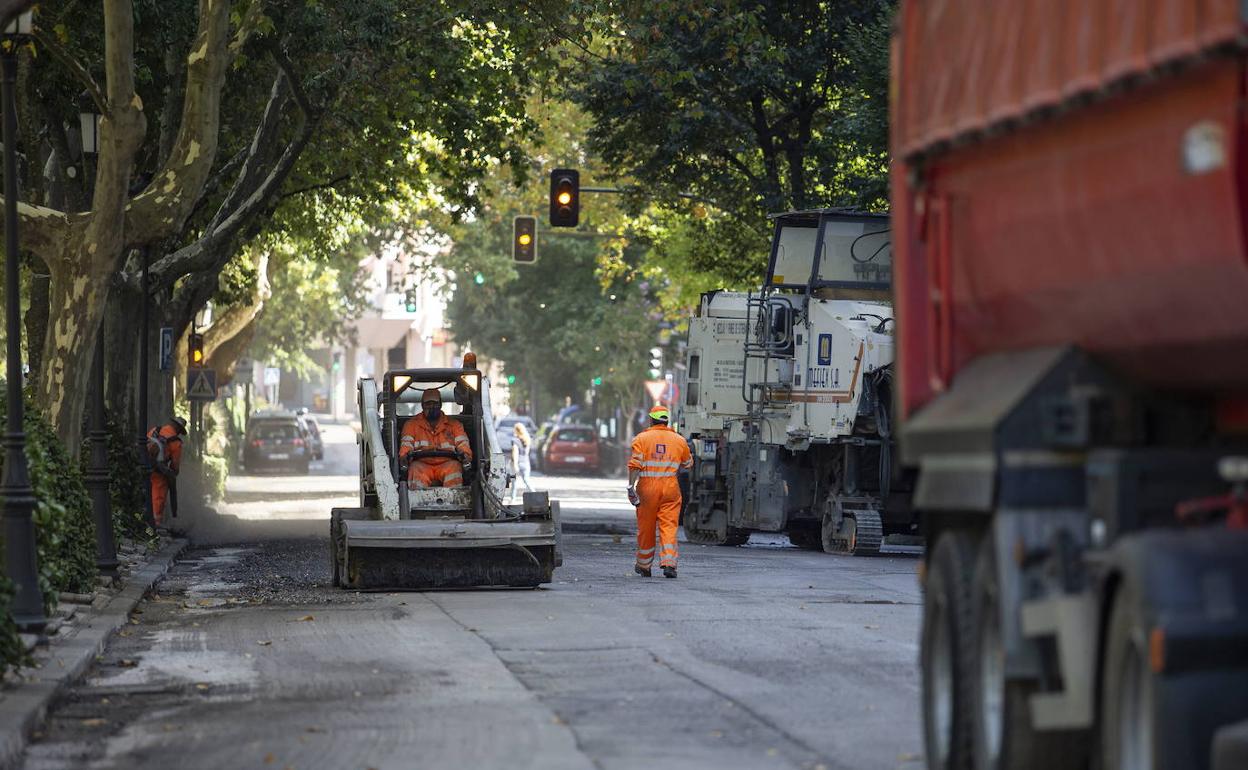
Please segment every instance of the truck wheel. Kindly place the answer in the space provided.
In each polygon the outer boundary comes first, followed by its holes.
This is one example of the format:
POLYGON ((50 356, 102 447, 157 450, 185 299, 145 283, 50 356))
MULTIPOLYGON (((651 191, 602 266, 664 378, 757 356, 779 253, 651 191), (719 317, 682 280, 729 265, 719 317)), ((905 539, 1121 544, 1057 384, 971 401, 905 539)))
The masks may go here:
POLYGON ((925 745, 928 770, 970 770, 972 763, 971 706, 974 632, 971 587, 975 555, 974 541, 969 533, 948 529, 939 536, 927 564, 920 656, 925 745))
POLYGON ((1100 716, 1101 738, 1101 770, 1155 770, 1157 759, 1154 749, 1157 734, 1155 700, 1155 678, 1150 668, 1144 625, 1138 617, 1139 603, 1132 589, 1124 584, 1114 598, 1104 650, 1101 684, 1102 694, 1100 716))
POLYGON ((981 539, 973 582, 975 597, 976 648, 974 653, 972 730, 976 770, 1041 770, 1054 767, 1080 767, 1086 765, 1086 754, 1081 734, 1064 731, 1037 731, 1032 727, 1028 700, 1036 688, 1032 682, 1005 679, 1005 656, 999 598, 1000 592, 994 539, 989 535, 981 539))

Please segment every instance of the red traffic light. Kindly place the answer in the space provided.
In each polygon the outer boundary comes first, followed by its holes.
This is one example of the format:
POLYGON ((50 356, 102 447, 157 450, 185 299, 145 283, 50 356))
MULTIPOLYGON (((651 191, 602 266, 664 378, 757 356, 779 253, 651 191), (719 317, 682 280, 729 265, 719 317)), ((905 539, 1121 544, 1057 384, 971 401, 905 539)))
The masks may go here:
POLYGON ((576 227, 579 221, 579 172, 574 169, 556 169, 551 172, 550 193, 550 223, 552 227, 576 227))

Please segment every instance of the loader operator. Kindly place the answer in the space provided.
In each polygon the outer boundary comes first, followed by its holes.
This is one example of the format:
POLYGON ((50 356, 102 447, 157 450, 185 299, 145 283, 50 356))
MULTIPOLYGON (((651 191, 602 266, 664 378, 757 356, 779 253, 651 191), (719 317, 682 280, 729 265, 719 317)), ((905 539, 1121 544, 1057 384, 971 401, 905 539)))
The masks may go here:
POLYGON ((677 535, 682 499, 677 478, 677 470, 692 468, 692 458, 685 439, 668 426, 669 412, 665 406, 654 406, 649 413, 651 426, 633 439, 629 464, 629 500, 635 505, 638 524, 637 547, 635 570, 638 575, 650 577, 655 548, 656 519, 659 532, 660 564, 665 578, 677 578, 677 535))
POLYGON ((446 457, 430 457, 418 459, 410 463, 408 471, 408 488, 412 490, 434 487, 458 487, 464 484, 463 473, 466 467, 470 467, 473 456, 465 430, 459 422, 443 414, 441 393, 437 388, 429 388, 422 393, 422 414, 408 419, 402 429, 399 453, 400 461, 413 451, 438 450, 457 453, 459 460, 446 457))

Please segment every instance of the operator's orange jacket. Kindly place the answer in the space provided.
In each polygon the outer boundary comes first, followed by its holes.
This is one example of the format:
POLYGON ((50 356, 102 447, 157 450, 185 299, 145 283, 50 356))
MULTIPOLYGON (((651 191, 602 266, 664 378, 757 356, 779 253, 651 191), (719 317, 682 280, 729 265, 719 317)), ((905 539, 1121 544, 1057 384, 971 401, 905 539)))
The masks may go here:
MULTIPOLYGON (((422 413, 407 420, 402 428, 399 452, 399 457, 403 459, 409 452, 429 449, 460 452, 467 460, 472 461, 473 456, 466 433, 460 422, 442 414, 432 427, 422 413)), ((439 465, 445 462, 455 462, 449 458, 434 457, 421 459, 417 461, 430 465, 439 465)))
POLYGON ((686 440, 669 426, 658 424, 636 435, 632 443, 632 450, 628 466, 629 470, 639 470, 638 488, 643 498, 666 499, 680 496, 676 475, 680 468, 688 469, 692 467, 692 459, 686 440), (646 495, 641 490, 651 493, 646 495))

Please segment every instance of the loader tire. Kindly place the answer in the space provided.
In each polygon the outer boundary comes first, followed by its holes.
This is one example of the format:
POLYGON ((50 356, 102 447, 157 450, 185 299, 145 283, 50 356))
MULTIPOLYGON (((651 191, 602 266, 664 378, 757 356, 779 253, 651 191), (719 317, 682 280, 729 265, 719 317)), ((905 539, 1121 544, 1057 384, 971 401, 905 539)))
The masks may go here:
POLYGON ((976 632, 974 642, 972 732, 976 770, 1041 770, 1052 767, 1082 767, 1086 765, 1087 753, 1083 736, 1073 731, 1037 731, 1030 721, 1029 696, 1038 688, 1035 682, 1006 679, 1004 664, 1004 647, 999 597, 999 580, 994 539, 986 535, 980 542, 973 582, 976 632))
POLYGON ((335 587, 345 587, 342 571, 342 558, 346 545, 342 524, 343 520, 362 520, 370 518, 369 510, 362 508, 335 508, 331 510, 330 525, 330 552, 332 571, 331 583, 335 587))
POLYGON ((938 537, 927 564, 920 651, 923 722, 927 766, 929 770, 972 770, 971 698, 974 664, 972 584, 976 553, 975 543, 971 534, 958 530, 947 530, 938 537))

